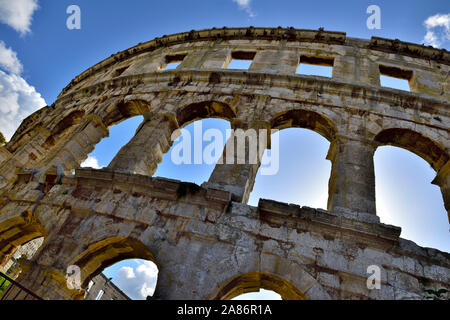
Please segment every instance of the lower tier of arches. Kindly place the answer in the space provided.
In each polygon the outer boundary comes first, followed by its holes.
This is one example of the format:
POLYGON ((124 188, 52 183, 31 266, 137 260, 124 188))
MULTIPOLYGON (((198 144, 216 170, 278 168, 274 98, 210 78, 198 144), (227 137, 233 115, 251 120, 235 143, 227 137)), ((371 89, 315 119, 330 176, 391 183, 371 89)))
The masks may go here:
POLYGON ((233 201, 229 192, 212 188, 196 187, 179 181, 115 172, 111 170, 78 169, 75 176, 62 177, 61 183, 48 188, 37 189, 33 180, 19 183, 0 202, 0 230, 6 230, 1 235, 4 248, 9 241, 8 226, 23 224, 22 230, 33 235, 36 229, 25 227, 39 225, 45 237, 42 247, 31 260, 20 260, 21 271, 18 281, 31 290, 46 299, 84 299, 90 279, 112 264, 125 259, 140 258, 155 262, 159 271, 154 299, 229 299, 241 293, 253 291, 258 288, 272 289, 286 299, 421 299, 427 288, 449 288, 450 278, 450 257, 448 253, 421 248, 411 242, 399 238, 400 229, 379 223, 374 215, 346 213, 340 214, 261 199, 257 208, 233 201), (79 287, 68 287, 68 270, 76 266, 80 272, 79 287), (367 283, 374 266, 379 268, 380 289, 370 289, 367 283), (29 213, 18 224, 20 213, 29 213), (422 285, 421 278, 428 280, 428 287, 422 285))

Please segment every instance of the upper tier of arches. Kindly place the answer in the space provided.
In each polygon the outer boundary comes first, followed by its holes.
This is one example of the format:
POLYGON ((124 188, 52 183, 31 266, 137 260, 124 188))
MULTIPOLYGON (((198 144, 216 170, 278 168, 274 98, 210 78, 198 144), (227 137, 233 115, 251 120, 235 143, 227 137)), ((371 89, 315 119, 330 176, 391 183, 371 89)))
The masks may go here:
POLYGON ((379 75, 393 76, 408 80, 413 91, 436 96, 448 96, 448 87, 445 83, 445 78, 450 68, 450 53, 443 49, 437 49, 416 44, 374 37, 369 40, 348 38, 344 32, 287 28, 225 28, 218 29, 214 28, 205 30, 185 32, 154 39, 117 53, 93 66, 75 78, 71 82, 62 92, 60 97, 102 80, 163 70, 170 62, 181 62, 177 69, 214 69, 226 67, 232 59, 253 60, 248 71, 288 74, 294 75, 300 62, 312 64, 333 66, 333 78, 355 82, 361 82, 380 86, 379 75))

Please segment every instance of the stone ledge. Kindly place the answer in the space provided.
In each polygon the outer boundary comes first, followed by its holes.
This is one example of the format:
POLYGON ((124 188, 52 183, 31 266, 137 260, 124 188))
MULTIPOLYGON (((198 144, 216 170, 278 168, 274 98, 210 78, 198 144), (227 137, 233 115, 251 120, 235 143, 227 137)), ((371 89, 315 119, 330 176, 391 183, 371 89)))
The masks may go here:
POLYGON ((365 219, 359 219, 356 215, 351 217, 341 215, 336 213, 323 210, 319 210, 292 204, 288 204, 270 200, 260 199, 258 206, 259 215, 262 220, 268 220, 273 224, 287 224, 299 219, 308 221, 325 226, 342 230, 343 229, 353 232, 362 233, 368 236, 392 242, 398 242, 401 231, 401 228, 383 224, 376 222, 369 222, 365 219))
POLYGON ((208 188, 201 187, 193 183, 184 182, 177 180, 159 177, 153 178, 153 177, 123 172, 115 171, 109 168, 98 169, 88 168, 76 168, 75 178, 78 184, 83 185, 100 185, 105 188, 105 182, 107 188, 116 187, 120 185, 126 185, 130 192, 140 189, 147 189, 151 192, 154 191, 156 197, 167 198, 171 200, 180 200, 187 195, 198 195, 198 197, 203 198, 209 202, 213 202, 222 206, 227 206, 231 198, 231 193, 226 191, 210 187, 208 188))
MULTIPOLYGON (((183 70, 170 70, 162 72, 152 72, 136 75, 132 75, 111 79, 85 87, 58 98, 58 104, 81 99, 85 96, 91 96, 95 91, 104 92, 104 88, 110 86, 122 86, 125 80, 129 86, 135 86, 139 84, 158 83, 163 84, 172 83, 174 78, 180 78, 179 83, 189 82, 191 87, 194 83, 209 83, 212 76, 217 75, 221 81, 213 86, 217 87, 221 84, 238 84, 243 87, 254 86, 264 87, 269 85, 273 88, 278 87, 293 90, 316 88, 317 83, 322 84, 324 94, 328 89, 331 93, 338 92, 342 96, 347 96, 353 99, 362 98, 392 105, 397 105, 407 108, 422 109, 422 106, 444 109, 448 108, 448 101, 434 96, 429 96, 422 93, 411 92, 357 82, 349 82, 337 79, 323 77, 294 74, 290 75, 280 74, 273 74, 254 71, 248 71, 221 69, 187 69, 183 70)), ((321 99, 327 100, 321 97, 313 101, 318 104, 321 99)), ((176 91, 176 87, 168 87, 176 91)))
POLYGON ((422 259, 426 259, 430 261, 435 264, 444 266, 450 269, 450 253, 444 252, 437 249, 432 248, 422 247, 418 245, 414 242, 410 240, 400 238, 399 243, 398 250, 403 256, 406 252, 410 256, 420 257, 422 259))

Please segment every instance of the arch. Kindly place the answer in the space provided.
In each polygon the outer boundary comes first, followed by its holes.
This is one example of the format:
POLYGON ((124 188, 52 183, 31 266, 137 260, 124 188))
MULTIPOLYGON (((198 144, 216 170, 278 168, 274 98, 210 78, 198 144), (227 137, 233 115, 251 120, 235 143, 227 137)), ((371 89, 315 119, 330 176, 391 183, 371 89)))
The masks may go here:
POLYGON ((45 237, 47 233, 44 227, 40 222, 38 218, 33 215, 30 211, 24 211, 21 215, 4 221, 0 223, 0 265, 2 265, 9 260, 10 257, 18 247, 28 242, 41 237, 45 237))
POLYGON ((156 264, 154 257, 147 246, 140 241, 136 239, 128 237, 110 237, 94 243, 88 246, 88 248, 71 261, 69 265, 77 265, 81 270, 81 279, 83 288, 87 287, 91 279, 100 273, 106 268, 120 261, 128 259, 138 259, 149 260, 156 264))
POLYGON ((232 299, 242 294, 253 292, 257 292, 261 289, 271 290, 279 294, 283 300, 306 300, 307 298, 303 292, 302 292, 293 285, 280 277, 266 272, 249 272, 251 273, 240 274, 225 282, 214 296, 213 300, 227 300, 232 299))
POLYGON ((221 118, 207 118, 194 121, 184 127, 180 137, 182 140, 174 140, 169 150, 163 155, 162 160, 159 164, 153 176, 158 176, 178 180, 195 183, 199 185, 206 182, 210 179, 212 174, 217 167, 217 160, 222 156, 227 142, 226 137, 226 133, 231 127, 230 122, 221 118), (221 133, 222 140, 218 145, 218 149, 214 148, 214 154, 216 158, 212 158, 207 159, 202 157, 201 163, 195 164, 195 158, 196 142, 195 138, 196 128, 201 128, 201 140, 202 138, 201 151, 203 156, 208 145, 213 144, 204 140, 204 133, 211 129, 221 133), (189 158, 183 158, 183 162, 175 164, 172 159, 172 152, 181 145, 183 147, 185 139, 190 141, 186 145, 190 148, 189 158))
POLYGON ((70 113, 66 116, 60 121, 50 130, 51 134, 51 135, 56 136, 63 134, 65 132, 74 125, 80 123, 85 113, 83 110, 75 110, 70 113))
POLYGON ((428 162, 433 169, 437 171, 449 160, 449 156, 444 149, 436 142, 422 134, 409 129, 396 128, 384 129, 376 135, 374 140, 381 145, 390 145, 403 148, 414 153, 428 162))
POLYGON ((142 115, 151 111, 151 107, 149 102, 145 100, 139 99, 134 99, 132 100, 122 100, 115 105, 107 114, 102 117, 103 122, 108 129, 114 125, 118 124, 122 121, 135 116, 142 115))
POLYGON ((281 129, 297 127, 302 128, 309 129, 314 131, 320 134, 330 141, 333 141, 337 132, 337 129, 333 122, 324 116, 316 112, 302 109, 296 109, 282 112, 275 115, 271 122, 271 127, 274 129, 281 129))
POLYGON ((216 101, 201 101, 203 102, 198 102, 187 105, 178 109, 176 113, 176 119, 180 127, 185 126, 197 120, 209 118, 219 118, 227 120, 230 120, 236 117, 236 111, 231 108, 228 104, 222 102, 216 101))
POLYGON ((374 158, 377 214, 383 223, 401 227, 401 238, 411 240, 423 247, 429 247, 448 252, 450 247, 445 240, 448 236, 447 212, 445 208, 445 195, 439 187, 429 183, 435 176, 435 172, 423 158, 406 149, 394 146, 380 146, 375 153, 374 158))
POLYGON ((57 142, 56 139, 61 136, 62 136, 66 133, 72 128, 77 125, 81 122, 85 114, 84 110, 76 110, 71 112, 54 125, 50 130, 50 134, 44 142, 42 147, 49 148, 55 146, 57 142))

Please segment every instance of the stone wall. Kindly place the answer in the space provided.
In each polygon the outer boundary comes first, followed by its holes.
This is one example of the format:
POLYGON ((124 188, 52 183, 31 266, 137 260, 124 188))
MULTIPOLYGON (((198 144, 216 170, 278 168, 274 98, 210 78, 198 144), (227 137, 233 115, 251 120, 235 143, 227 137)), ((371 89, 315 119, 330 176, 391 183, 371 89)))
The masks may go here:
POLYGON ((440 186, 446 210, 450 213, 449 134, 449 88, 450 56, 447 51, 394 40, 375 38, 367 40, 349 38, 339 31, 251 28, 201 30, 168 36, 145 43, 116 54, 92 67, 74 79, 63 91, 53 105, 40 110, 26 119, 9 142, 0 147, 0 264, 4 264, 19 246, 38 237, 45 237, 42 249, 31 259, 22 261, 20 282, 48 299, 81 299, 85 297, 89 281, 106 267, 123 259, 137 258, 155 261, 160 271, 155 297, 163 299, 225 299, 262 287, 276 291, 287 299, 421 299, 426 288, 449 288, 450 264, 448 253, 420 247, 399 237, 401 229, 380 223, 376 214, 373 154, 380 145, 392 145, 404 148, 422 157, 437 172, 433 183, 440 186), (262 200, 256 208, 246 205, 259 165, 217 165, 209 180, 201 186, 172 180, 151 177, 172 143, 170 137, 175 130, 195 121, 211 117, 227 119, 234 128, 254 128, 281 129, 297 127, 313 130, 331 141, 327 158, 332 163, 327 211, 262 200), (145 117, 135 135, 105 169, 79 169, 80 165, 113 125, 138 114, 145 117), (295 74, 300 62, 333 65, 332 78, 295 74), (83 274, 83 290, 69 290, 65 284, 65 271, 70 264, 80 266, 83 274), (380 74, 407 78, 412 92, 380 87, 380 74), (381 271, 381 290, 367 289, 367 267, 378 265, 381 271), (231 59, 253 59, 249 70, 226 70, 231 59), (165 66, 172 61, 182 61, 177 69, 165 71, 165 66))

